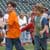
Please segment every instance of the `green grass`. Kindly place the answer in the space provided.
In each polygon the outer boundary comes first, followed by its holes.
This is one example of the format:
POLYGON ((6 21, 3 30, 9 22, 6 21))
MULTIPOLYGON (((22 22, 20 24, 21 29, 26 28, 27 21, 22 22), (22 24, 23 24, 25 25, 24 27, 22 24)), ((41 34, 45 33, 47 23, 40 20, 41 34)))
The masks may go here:
MULTIPOLYGON (((25 50, 34 50, 34 46, 31 44, 27 45, 24 46, 25 50)), ((5 50, 5 47, 2 47, 1 45, 0 50, 5 50)), ((50 44, 48 44, 48 50, 50 50, 50 44)), ((15 47, 12 49, 15 50, 15 47)))

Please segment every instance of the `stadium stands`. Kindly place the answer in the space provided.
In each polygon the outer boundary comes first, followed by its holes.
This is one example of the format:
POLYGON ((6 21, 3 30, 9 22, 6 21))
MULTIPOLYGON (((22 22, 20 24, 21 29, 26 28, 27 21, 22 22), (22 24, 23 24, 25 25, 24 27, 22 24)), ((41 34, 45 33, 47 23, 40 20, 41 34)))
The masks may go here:
MULTIPOLYGON (((20 11, 24 11, 26 13, 31 11, 32 7, 32 5, 34 5, 36 3, 41 3, 47 7, 48 7, 50 11, 50 0, 35 0, 37 1, 33 0, 13 0, 17 5, 16 10, 19 15, 20 11)), ((6 2, 9 0, 1 0, 1 2, 0 6, 1 4, 0 8, 5 14, 6 10, 6 2)))

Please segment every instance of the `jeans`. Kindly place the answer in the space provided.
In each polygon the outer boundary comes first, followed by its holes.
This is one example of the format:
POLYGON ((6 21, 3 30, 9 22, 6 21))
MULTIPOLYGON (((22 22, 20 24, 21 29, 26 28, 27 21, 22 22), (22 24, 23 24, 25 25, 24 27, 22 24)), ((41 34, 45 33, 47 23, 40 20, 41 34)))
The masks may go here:
POLYGON ((31 38, 30 33, 29 31, 25 31, 21 33, 21 38, 20 36, 21 43, 31 42, 31 38))
POLYGON ((47 39, 41 38, 40 38, 37 36, 35 36, 34 40, 35 46, 35 50, 42 50, 40 49, 44 50, 47 50, 47 39))
POLYGON ((20 37, 21 43, 25 43, 26 42, 25 38, 26 40, 26 31, 25 31, 23 32, 22 32, 20 37))
POLYGON ((21 43, 18 37, 18 40, 17 38, 15 39, 6 38, 6 50, 13 50, 13 45, 15 45, 16 50, 25 50, 21 45, 21 43))

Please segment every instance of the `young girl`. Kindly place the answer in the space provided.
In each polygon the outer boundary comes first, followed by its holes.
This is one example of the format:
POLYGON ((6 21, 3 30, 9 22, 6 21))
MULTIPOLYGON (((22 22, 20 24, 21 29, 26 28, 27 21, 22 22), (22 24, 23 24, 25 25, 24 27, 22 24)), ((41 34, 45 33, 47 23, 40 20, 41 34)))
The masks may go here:
POLYGON ((46 31, 48 28, 48 22, 46 18, 45 17, 42 19, 43 12, 43 8, 44 8, 42 4, 37 4, 36 6, 35 4, 36 12, 35 23, 35 27, 36 31, 34 40, 35 44, 35 50, 42 50, 40 49, 45 50, 47 50, 47 40, 46 35, 46 31))

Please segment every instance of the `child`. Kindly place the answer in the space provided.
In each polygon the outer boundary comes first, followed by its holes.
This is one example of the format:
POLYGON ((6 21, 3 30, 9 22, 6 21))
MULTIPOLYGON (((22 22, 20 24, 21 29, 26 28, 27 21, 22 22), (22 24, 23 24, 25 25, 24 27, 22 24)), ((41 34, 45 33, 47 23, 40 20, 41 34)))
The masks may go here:
POLYGON ((41 20, 43 13, 43 8, 44 8, 42 4, 37 4, 36 6, 35 4, 36 12, 35 23, 35 27, 36 31, 34 40, 35 44, 35 50, 42 50, 40 49, 45 50, 47 50, 47 40, 46 35, 46 31, 48 28, 48 22, 46 18, 45 17, 42 19, 41 20))
MULTIPOLYGON (((20 28, 20 29, 24 27, 25 25, 26 27, 27 22, 27 18, 22 11, 18 17, 20 28)), ((26 42, 27 34, 26 36, 27 32, 26 31, 22 31, 24 32, 21 32, 21 38, 20 36, 21 43, 22 45, 26 43, 27 41, 26 42)))
POLYGON ((6 50, 13 50, 13 45, 15 45, 16 50, 25 50, 21 45, 20 38, 19 40, 20 36, 20 32, 21 34, 20 29, 20 27, 18 22, 18 18, 16 14, 16 11, 14 9, 16 8, 16 4, 13 2, 9 1, 7 4, 8 12, 8 16, 9 14, 7 22, 8 28, 8 30, 6 36, 6 50))
MULTIPOLYGON (((31 37, 33 45, 34 45, 34 31, 35 23, 34 19, 35 17, 35 13, 34 14, 35 11, 35 9, 33 10, 34 12, 32 13, 31 14, 31 15, 28 21, 29 24, 32 23, 33 24, 33 28, 31 25, 32 29, 31 27, 30 30, 29 29, 31 37)), ((28 25, 28 26, 29 26, 29 25, 28 25)))

